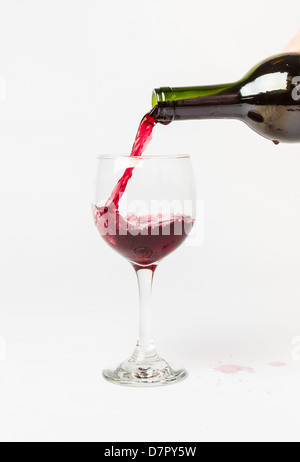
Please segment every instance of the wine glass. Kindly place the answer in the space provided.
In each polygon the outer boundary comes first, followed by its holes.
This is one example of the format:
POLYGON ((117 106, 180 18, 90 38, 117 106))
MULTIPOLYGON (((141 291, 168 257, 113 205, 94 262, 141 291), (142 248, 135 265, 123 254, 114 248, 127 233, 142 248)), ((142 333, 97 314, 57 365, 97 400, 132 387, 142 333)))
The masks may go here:
POLYGON ((93 205, 93 213, 96 226, 104 239, 111 247, 125 257, 132 265, 136 273, 139 287, 140 305, 139 335, 136 347, 131 357, 123 362, 115 371, 106 370, 102 372, 106 379, 115 383, 134 386, 146 386, 163 385, 179 381, 187 375, 185 370, 174 371, 157 353, 151 335, 151 313, 150 300, 154 273, 159 262, 183 242, 193 227, 195 216, 195 187, 193 171, 190 157, 186 155, 166 155, 137 157, 127 156, 105 156, 99 157, 95 199, 93 205))

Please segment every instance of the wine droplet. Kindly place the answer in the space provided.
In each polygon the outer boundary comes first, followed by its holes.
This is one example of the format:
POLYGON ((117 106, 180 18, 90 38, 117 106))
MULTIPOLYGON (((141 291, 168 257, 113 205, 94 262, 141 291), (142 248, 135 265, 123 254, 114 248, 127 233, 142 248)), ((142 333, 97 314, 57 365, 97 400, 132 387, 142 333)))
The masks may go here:
POLYGON ((279 145, 280 142, 277 140, 273 140, 273 142, 275 145, 279 145))

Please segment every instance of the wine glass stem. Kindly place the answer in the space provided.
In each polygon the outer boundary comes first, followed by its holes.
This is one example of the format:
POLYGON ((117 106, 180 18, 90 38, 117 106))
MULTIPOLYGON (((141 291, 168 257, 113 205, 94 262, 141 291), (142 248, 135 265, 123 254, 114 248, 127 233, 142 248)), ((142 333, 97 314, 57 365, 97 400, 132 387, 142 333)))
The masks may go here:
POLYGON ((139 329, 138 346, 139 346, 145 349, 154 349, 154 346, 151 333, 151 299, 152 287, 154 272, 155 268, 139 268, 135 270, 137 275, 139 290, 140 309, 139 322, 139 329))

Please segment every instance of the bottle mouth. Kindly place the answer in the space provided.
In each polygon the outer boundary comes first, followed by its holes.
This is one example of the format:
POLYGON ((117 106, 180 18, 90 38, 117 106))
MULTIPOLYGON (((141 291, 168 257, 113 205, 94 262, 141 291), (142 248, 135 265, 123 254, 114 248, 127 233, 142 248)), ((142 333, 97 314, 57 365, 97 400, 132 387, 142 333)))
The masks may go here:
POLYGON ((152 97, 152 107, 154 107, 160 103, 163 103, 167 101, 172 101, 173 99, 173 92, 172 88, 168 87, 160 87, 162 88, 157 88, 153 90, 152 97))
POLYGON ((175 117, 175 109, 174 104, 175 104, 172 100, 172 89, 169 87, 160 87, 162 88, 157 88, 153 90, 152 97, 152 110, 149 114, 158 122, 166 125, 173 121, 175 117))

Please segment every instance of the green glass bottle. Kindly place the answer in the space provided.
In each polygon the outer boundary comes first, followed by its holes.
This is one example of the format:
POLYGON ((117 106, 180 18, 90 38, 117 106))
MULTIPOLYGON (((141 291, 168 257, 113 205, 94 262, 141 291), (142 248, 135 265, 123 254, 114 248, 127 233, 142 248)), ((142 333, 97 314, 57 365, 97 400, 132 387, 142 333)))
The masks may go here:
POLYGON ((229 84, 194 87, 181 87, 175 88, 165 87, 154 90, 152 102, 153 107, 151 114, 158 123, 167 124, 175 120, 204 119, 223 119, 227 118, 238 119, 244 122, 255 131, 261 135, 275 142, 300 142, 300 53, 285 53, 270 58, 254 67, 244 78, 237 82, 229 84))

